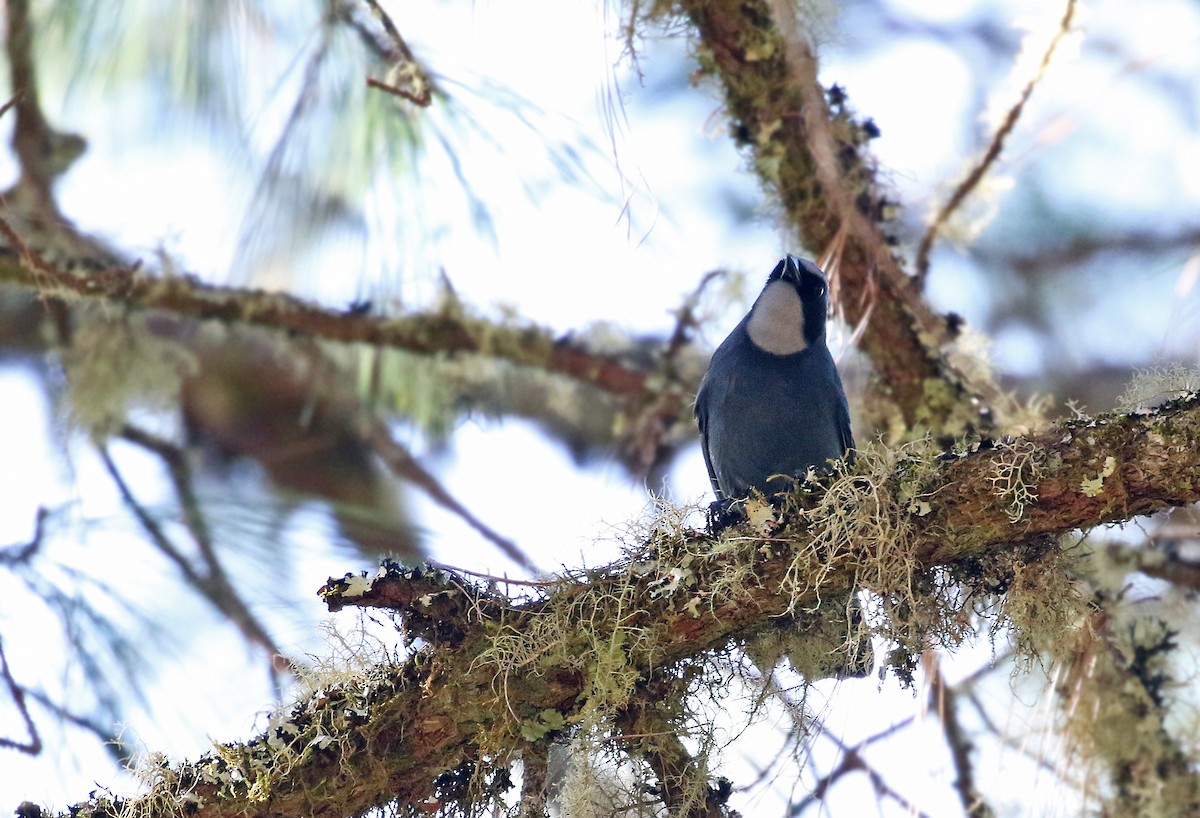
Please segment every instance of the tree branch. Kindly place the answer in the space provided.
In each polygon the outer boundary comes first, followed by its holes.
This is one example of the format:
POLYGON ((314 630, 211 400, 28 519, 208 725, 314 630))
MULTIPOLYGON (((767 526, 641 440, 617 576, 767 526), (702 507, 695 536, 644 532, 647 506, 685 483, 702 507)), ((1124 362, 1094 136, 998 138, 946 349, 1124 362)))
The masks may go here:
MULTIPOLYGON (((566 578, 533 601, 516 601, 443 572, 385 566, 376 577, 332 580, 320 592, 332 611, 347 606, 387 608, 401 615, 410 634, 431 644, 398 666, 380 666, 357 681, 334 683, 295 705, 284 721, 248 744, 228 745, 194 763, 154 768, 156 783, 139 804, 178 805, 184 792, 199 816, 312 814, 316 816, 357 814, 393 799, 411 805, 434 796, 438 776, 467 764, 508 764, 523 746, 522 725, 546 726, 548 712, 562 725, 579 724, 585 713, 618 712, 645 681, 668 678, 706 654, 772 625, 779 614, 804 616, 824 599, 859 585, 884 596, 904 591, 918 602, 927 572, 942 566, 953 580, 979 586, 934 602, 942 606, 1015 586, 1002 561, 1026 578, 1053 549, 1054 535, 1200 500, 1200 397, 1190 396, 1145 413, 1073 421, 1025 438, 981 445, 975 453, 880 458, 865 449, 856 470, 808 498, 817 504, 789 515, 783 528, 766 538, 741 530, 720 540, 664 523, 641 550, 623 562, 580 577, 566 578), (887 532, 887 541, 867 539, 868 532, 887 532)), ((76 808, 75 816, 113 815, 121 804, 95 799, 76 808)), ((1042 586, 1035 605, 1053 607, 1042 586)))
POLYGON ((1075 0, 1067 0, 1067 5, 1057 31, 1046 49, 1035 73, 1025 85, 1017 102, 1010 108, 1000 126, 996 131, 983 156, 956 187, 952 194, 939 210, 929 225, 918 247, 915 265, 918 279, 922 284, 928 271, 930 253, 940 231, 953 214, 981 182, 1002 151, 1006 140, 1015 127, 1034 89, 1049 67, 1054 54, 1063 39, 1070 33, 1076 8, 1075 0))
POLYGON ((930 708, 937 713, 942 724, 946 742, 956 773, 954 788, 957 792, 965 814, 970 818, 993 818, 996 814, 975 785, 974 764, 971 755, 975 748, 974 744, 961 723, 958 710, 959 692, 947 683, 941 671, 940 657, 934 651, 927 651, 924 657, 929 678, 930 708))
POLYGON ((26 248, 15 230, 0 218, 0 231, 10 240, 13 255, 7 257, 0 247, 0 280, 33 289, 43 297, 90 298, 106 300, 137 309, 161 309, 180 316, 270 328, 333 341, 374 344, 426 355, 451 354, 480 354, 570 377, 621 397, 646 396, 650 371, 628 364, 617 357, 594 353, 533 324, 505 325, 467 315, 460 308, 423 312, 392 318, 365 314, 355 309, 333 310, 286 294, 205 284, 193 275, 152 275, 133 267, 92 266, 83 258, 78 266, 68 269, 39 257, 36 248, 26 248), (32 260, 22 264, 22 255, 32 260))
POLYGON ((62 217, 53 196, 52 185, 86 150, 86 141, 78 135, 56 131, 49 123, 41 109, 35 60, 33 54, 33 34, 28 0, 7 0, 6 5, 6 36, 4 46, 9 67, 16 121, 11 142, 21 170, 20 181, 4 195, 9 198, 19 193, 34 216, 47 222, 61 221, 62 217))
POLYGON ((37 755, 41 753, 43 745, 25 699, 26 691, 23 686, 17 683, 11 672, 3 646, 4 641, 0 640, 0 677, 20 716, 28 735, 27 742, 0 736, 0 749, 12 749, 31 755, 37 755))
POLYGON ((419 487, 432 501, 456 515, 513 561, 535 574, 540 570, 535 561, 513 541, 495 531, 475 515, 451 494, 434 475, 422 466, 410 452, 397 441, 383 422, 376 419, 371 422, 366 437, 372 449, 383 461, 394 475, 419 487))
POLYGON ((123 437, 133 443, 156 453, 167 461, 188 523, 187 528, 197 546, 200 561, 198 566, 176 547, 150 512, 137 500, 105 446, 96 447, 100 458, 126 504, 152 543, 179 571, 185 581, 199 592, 210 604, 233 624, 248 642, 258 646, 268 653, 272 675, 279 670, 293 669, 293 662, 242 598, 224 568, 209 537, 206 523, 196 526, 189 512, 198 508, 193 497, 190 476, 182 462, 182 455, 170 445, 128 426, 123 437))
POLYGON ((1115 816, 1200 815, 1200 778, 1190 757, 1191 736, 1179 736, 1172 714, 1175 709, 1171 689, 1184 684, 1173 669, 1177 633, 1159 619, 1137 615, 1123 619, 1107 607, 1095 611, 1070 647, 1070 653, 1061 659, 1065 671, 1057 679, 1057 692, 1078 752, 1083 758, 1101 764, 1111 779, 1112 789, 1102 794, 1101 814, 1115 816))

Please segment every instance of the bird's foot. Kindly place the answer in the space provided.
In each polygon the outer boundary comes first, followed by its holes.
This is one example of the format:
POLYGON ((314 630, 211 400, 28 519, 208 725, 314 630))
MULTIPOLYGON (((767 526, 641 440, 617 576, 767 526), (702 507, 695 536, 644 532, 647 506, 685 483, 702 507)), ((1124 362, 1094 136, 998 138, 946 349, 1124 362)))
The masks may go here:
POLYGON ((710 535, 717 536, 725 529, 746 520, 747 518, 743 501, 739 499, 721 499, 711 503, 707 510, 706 517, 707 529, 710 535))

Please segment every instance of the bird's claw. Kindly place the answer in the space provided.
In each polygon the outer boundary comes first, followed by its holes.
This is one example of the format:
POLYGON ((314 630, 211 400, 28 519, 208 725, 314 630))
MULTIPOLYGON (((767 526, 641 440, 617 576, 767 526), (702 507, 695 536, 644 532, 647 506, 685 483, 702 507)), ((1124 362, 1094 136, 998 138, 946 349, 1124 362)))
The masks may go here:
POLYGON ((747 519, 744 505, 744 501, 736 499, 721 499, 711 503, 708 508, 706 514, 707 531, 713 536, 718 536, 724 529, 737 524, 747 519))

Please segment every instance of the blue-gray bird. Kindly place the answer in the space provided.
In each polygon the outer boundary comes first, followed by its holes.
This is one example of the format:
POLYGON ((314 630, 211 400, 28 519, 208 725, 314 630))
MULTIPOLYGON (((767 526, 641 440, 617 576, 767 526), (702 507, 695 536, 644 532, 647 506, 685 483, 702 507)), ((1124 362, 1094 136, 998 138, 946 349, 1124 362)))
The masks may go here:
POLYGON ((697 395, 695 407, 706 465, 718 500, 729 501, 744 498, 755 488, 768 497, 791 487, 788 477, 803 478, 810 468, 828 467, 828 461, 845 458, 854 448, 847 402, 841 380, 825 341, 828 283, 822 271, 813 262, 788 255, 775 267, 750 311, 715 351, 697 395))
MULTIPOLYGON (((790 477, 804 478, 810 468, 823 469, 831 461, 852 456, 854 447, 845 392, 825 339, 828 283, 819 266, 789 254, 773 269, 764 288, 747 315, 715 351, 697 395, 695 408, 706 464, 718 501, 710 512, 710 529, 714 532, 737 517, 728 514, 729 506, 756 489, 768 497, 791 488, 790 477)), ((772 667, 782 655, 809 681, 830 677, 862 677, 869 673, 874 659, 870 639, 861 626, 862 614, 853 591, 843 601, 833 600, 789 624, 778 619, 778 626, 747 646, 759 667, 772 667)))

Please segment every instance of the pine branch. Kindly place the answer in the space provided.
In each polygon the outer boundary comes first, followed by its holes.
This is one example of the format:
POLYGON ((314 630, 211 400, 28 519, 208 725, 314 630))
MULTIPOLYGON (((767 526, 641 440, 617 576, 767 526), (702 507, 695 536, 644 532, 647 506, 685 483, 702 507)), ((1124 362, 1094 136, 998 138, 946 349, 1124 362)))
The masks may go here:
POLYGON ((1015 128, 1034 90, 1045 74, 1058 47, 1071 31, 1076 10, 1075 0, 1067 0, 1066 8, 1057 31, 1046 49, 1035 73, 1026 83, 1017 101, 1011 106, 999 127, 995 132, 984 154, 958 184, 949 198, 938 210, 919 243, 915 264, 918 279, 922 284, 928 272, 930 253, 939 233, 966 199, 979 185, 998 159, 1007 139, 1015 128))
MULTIPOLYGON (((25 266, 0 256, 0 281, 32 288, 44 297, 101 299, 137 309, 161 309, 181 316, 277 329, 300 335, 335 341, 366 343, 428 355, 477 353, 571 377, 620 396, 644 394, 648 372, 628 366, 614 357, 594 354, 557 338, 548 330, 531 324, 507 326, 466 315, 460 310, 440 310, 390 318, 361 313, 357 309, 333 310, 283 293, 209 285, 191 275, 152 275, 135 268, 68 269, 36 257, 36 250, 30 249, 35 264, 25 266)), ((21 239, 1 218, 0 229, 17 248, 21 239)))
MULTIPOLYGON (((282 723, 246 745, 227 745, 196 763, 155 768, 152 791, 132 803, 96 798, 73 809, 74 816, 174 813, 186 802, 193 816, 313 814, 319 816, 357 814, 395 798, 403 809, 441 801, 448 773, 491 763, 500 768, 519 757, 530 733, 548 738, 603 711, 615 715, 636 696, 638 685, 683 674, 706 654, 773 626, 779 615, 802 613, 852 587, 866 587, 883 596, 905 592, 914 604, 929 592, 922 578, 939 569, 975 594, 1007 592, 1011 606, 1052 608, 1070 596, 1065 573, 1051 576, 1061 587, 1038 586, 1035 599, 1011 599, 1044 559, 1057 566, 1057 535, 1200 500, 1200 398, 1192 395, 1152 411, 1069 422, 1024 439, 985 443, 972 453, 895 457, 890 472, 872 472, 869 449, 856 470, 807 498, 805 510, 788 514, 784 527, 767 537, 741 531, 720 541, 691 530, 661 526, 640 552, 603 570, 549 584, 535 601, 517 601, 444 572, 388 566, 372 579, 350 575, 330 582, 320 592, 332 611, 347 606, 386 608, 401 615, 410 634, 430 644, 398 666, 381 666, 362 680, 331 685, 297 704, 282 723), (691 580, 672 583, 673 569, 687 564, 691 580), (867 539, 866 532, 889 532, 890 542, 867 539)), ((945 607, 954 595, 933 601, 945 607)))

